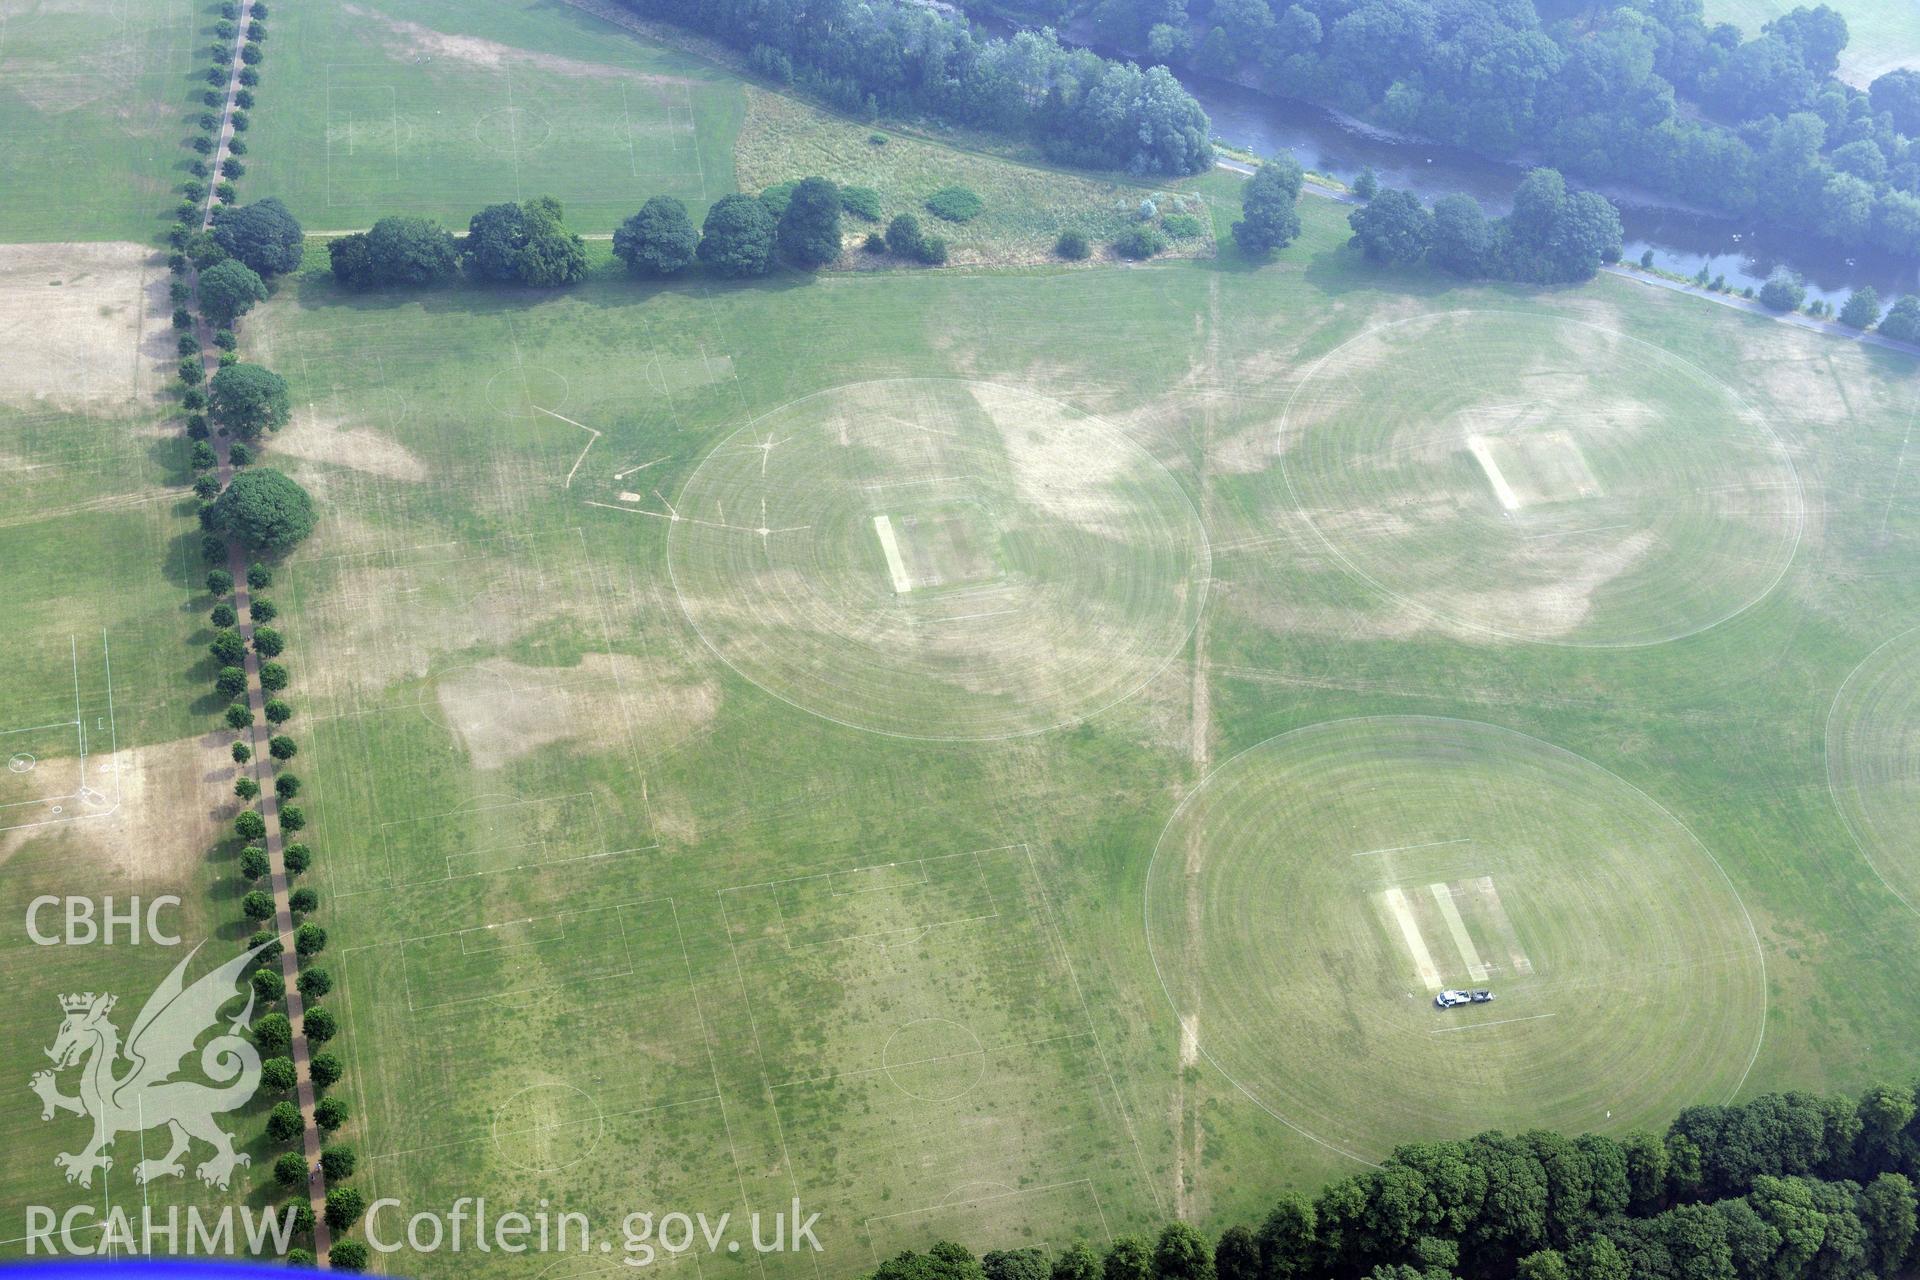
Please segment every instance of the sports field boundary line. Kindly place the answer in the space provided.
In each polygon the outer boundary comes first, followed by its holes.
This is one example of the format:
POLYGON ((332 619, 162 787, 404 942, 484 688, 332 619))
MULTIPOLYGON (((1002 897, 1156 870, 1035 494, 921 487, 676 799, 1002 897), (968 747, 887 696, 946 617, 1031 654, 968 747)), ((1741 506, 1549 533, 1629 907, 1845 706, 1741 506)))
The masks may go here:
POLYGON ((1434 1035, 1457 1032, 1481 1030, 1508 1024, 1551 1018, 1557 1016, 1557 1011, 1528 1015, 1477 1023, 1465 1023, 1457 1025, 1430 1029, 1427 1034, 1434 1035))
MULTIPOLYGON (((990 1058, 997 1054, 1004 1055, 1048 1045, 1093 1038, 1093 1029, 1089 1029, 1010 1044, 982 1044, 978 1049, 862 1068, 854 1068, 812 1076, 793 1076, 769 1085, 770 1090, 778 1090, 845 1079, 861 1078, 890 1073, 894 1069, 953 1062, 975 1057, 990 1058)), ((972 1027, 956 1023, 972 1034, 972 1027)))
POLYGON ((1843 680, 1830 704, 1822 736, 1822 753, 1828 784, 1829 801, 1833 804, 1852 842, 1882 886, 1912 914, 1920 915, 1920 905, 1896 888, 1885 876, 1840 799, 1841 786, 1836 776, 1833 750, 1834 736, 1834 722, 1847 691, 1856 679, 1882 652, 1920 632, 1920 626, 1904 630, 1884 640, 1865 655, 1843 680))

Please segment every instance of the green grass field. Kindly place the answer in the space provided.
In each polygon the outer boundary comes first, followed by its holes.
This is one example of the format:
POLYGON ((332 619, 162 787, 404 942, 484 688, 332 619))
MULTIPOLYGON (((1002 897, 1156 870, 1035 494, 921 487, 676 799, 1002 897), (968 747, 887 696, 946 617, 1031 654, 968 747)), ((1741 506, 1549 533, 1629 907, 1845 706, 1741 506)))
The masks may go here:
MULTIPOLYGON (((1920 12, 1903 0, 1843 0, 1832 6, 1846 18, 1849 28, 1849 45, 1841 57, 1840 75, 1851 83, 1864 87, 1879 75, 1896 67, 1920 65, 1920 12)), ((1709 22, 1732 22, 1749 35, 1795 6, 1785 0, 1714 0, 1705 7, 1709 22)))
POLYGON ((359 229, 387 214, 425 215, 459 228, 483 205, 553 194, 566 204, 570 224, 580 232, 607 233, 653 194, 677 195, 696 211, 733 188, 732 142, 742 111, 742 89, 732 78, 695 60, 646 45, 608 24, 561 4, 516 8, 408 0, 390 5, 295 7, 275 13, 271 81, 249 141, 249 193, 279 196, 312 231, 359 229))
MULTIPOLYGON (((1308 201, 1306 240, 1265 269, 1224 258, 1128 271, 879 272, 744 289, 600 282, 536 304, 484 292, 368 300, 305 280, 258 318, 249 341, 291 374, 300 411, 272 448, 329 506, 287 592, 313 674, 310 772, 336 926, 356 949, 345 975, 359 1127, 378 1191, 412 1201, 478 1183, 609 1210, 632 1200, 823 1212, 824 1275, 951 1230, 979 1247, 1116 1235, 1180 1210, 1214 1227, 1404 1137, 1535 1123, 1620 1130, 1765 1087, 1851 1085, 1899 1067, 1909 912, 1881 883, 1830 792, 1824 743, 1835 693, 1917 600, 1901 551, 1920 526, 1894 485, 1908 410, 1904 363, 1610 280, 1555 297, 1381 277, 1347 255, 1337 208, 1308 201), (1440 979, 1494 985, 1494 1008, 1437 1014, 1387 890, 1396 889, 1440 979), (1232 820, 1194 822, 1238 776, 1270 756, 1232 820), (1169 853, 1198 831, 1197 916, 1169 853), (1328 384, 1329 370, 1384 341, 1375 377, 1328 384), (1355 851, 1460 839, 1444 848, 1355 869, 1355 851), (1388 749, 1371 725, 1417 727, 1388 749), (1554 569, 1529 578, 1543 534, 1554 569)), ((1206 192, 1231 216, 1232 179, 1209 178, 1206 192)))
MULTIPOLYGON (((944 1235, 980 1248, 1108 1240, 1182 1215, 1214 1231, 1410 1138, 1534 1124, 1615 1131, 1658 1124, 1687 1103, 1904 1076, 1920 1025, 1912 832, 1915 570, 1912 361, 1617 279, 1547 293, 1376 271, 1347 250, 1343 208, 1308 198, 1303 239, 1266 266, 1233 252, 1129 268, 981 267, 641 285, 604 270, 573 291, 346 295, 315 264, 246 319, 244 351, 290 379, 294 419, 264 449, 320 499, 322 524, 278 575, 311 837, 363 1193, 431 1212, 484 1193, 492 1211, 573 1211, 613 1247, 541 1260, 554 1275, 622 1275, 624 1214, 818 1211, 822 1254, 716 1253, 692 1274, 835 1280, 944 1235), (1435 1011, 1434 982, 1495 988, 1492 1007, 1435 1011)), ((0 831, 0 914, 45 893, 181 893, 186 935, 236 940, 229 762, 207 689, 206 608, 180 446, 151 401, 173 339, 137 255, 72 269, 32 256, 1 262, 50 379, 0 371, 0 599, 14 622, 0 641, 1 811, 57 820, 0 831)), ((725 76, 559 6, 277 9, 246 194, 281 194, 316 231, 402 210, 458 222, 487 201, 552 190, 583 230, 604 230, 654 190, 706 200, 766 169, 770 133, 732 153, 746 92, 725 76), (639 164, 643 120, 608 132, 610 93, 684 84, 698 179, 639 164), (584 140, 570 158, 530 143, 533 112, 584 140)), ((12 933, 3 948, 8 1206, 137 1201, 130 1151, 91 1189, 66 1185, 51 1160, 79 1140, 26 1090, 68 991, 116 990, 130 1013, 176 957, 161 948, 38 948, 12 933)), ((947 166, 931 142, 849 143, 849 125, 795 115, 782 127, 840 157, 902 207, 947 166)), ((1089 182, 956 151, 951 168, 991 199, 1050 191, 1030 224, 1006 215, 980 257, 1046 235, 1089 182)), ((524 1273, 527 1260, 468 1252, 377 1259, 392 1274, 524 1273)), ((231 1195, 270 1201, 258 1110, 233 1121, 256 1163, 231 1195)), ((1181 186, 1229 224, 1240 180, 1218 172, 1181 186)), ((221 1198, 190 1180, 147 1189, 156 1203, 221 1198)))
POLYGON ((105 240, 150 241, 160 230, 177 196, 169 193, 185 177, 189 155, 182 145, 199 110, 197 73, 211 61, 212 19, 200 5, 187 0, 13 0, 0 7, 0 168, 10 175, 8 199, 0 200, 0 242, 105 240))

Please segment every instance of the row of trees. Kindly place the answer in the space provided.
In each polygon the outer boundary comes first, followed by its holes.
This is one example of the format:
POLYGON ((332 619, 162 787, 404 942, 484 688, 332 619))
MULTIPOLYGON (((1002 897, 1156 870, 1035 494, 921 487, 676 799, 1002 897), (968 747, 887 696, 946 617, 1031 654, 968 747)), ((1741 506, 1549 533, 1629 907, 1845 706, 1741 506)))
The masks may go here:
POLYGON ((1154 1239, 1123 1237, 1102 1254, 1081 1243, 1050 1259, 1037 1248, 995 1252, 978 1259, 957 1243, 896 1255, 874 1271, 874 1280, 1477 1280, 1891 1280, 1920 1261, 1915 1245, 1920 1142, 1916 1088, 1877 1087, 1853 1098, 1769 1093, 1742 1105, 1690 1107, 1662 1135, 1567 1136, 1542 1130, 1401 1146, 1381 1167, 1330 1183, 1311 1199, 1288 1192, 1257 1226, 1232 1226, 1211 1244, 1187 1223, 1172 1223, 1154 1239))
MULTIPOLYGON (((306 827, 301 780, 289 767, 299 748, 284 728, 296 711, 284 695, 291 679, 274 602, 258 594, 272 585, 272 569, 257 561, 246 569, 249 626, 243 629, 233 576, 226 567, 237 548, 270 556, 287 552, 311 531, 316 518, 311 498, 295 480, 272 468, 249 469, 259 437, 285 424, 291 412, 288 386, 277 373, 239 359, 236 328, 241 318, 269 295, 271 279, 298 268, 304 244, 301 226, 277 199, 238 206, 235 184, 244 173, 245 139, 267 38, 265 0, 223 0, 218 6, 197 134, 188 142, 195 156, 168 241, 179 355, 178 386, 204 537, 214 689, 226 702, 222 720, 237 733, 253 729, 247 652, 257 661, 280 832, 294 836, 306 827), (211 378, 192 309, 195 305, 215 334, 211 378), (210 219, 201 212, 213 156, 221 176, 210 219), (242 65, 230 110, 225 97, 236 51, 242 65), (238 470, 223 487, 216 443, 225 444, 226 462, 238 470)), ((250 978, 256 1012, 251 1031, 262 1052, 262 1087, 279 1096, 266 1117, 267 1139, 292 1146, 274 1162, 274 1179, 291 1193, 296 1230, 310 1236, 316 1224, 305 1191, 310 1174, 302 1150, 306 1122, 290 1095, 297 1084, 291 1020, 279 1007, 285 992, 275 896, 264 883, 272 872, 266 813, 251 744, 242 736, 230 745, 238 810, 233 821, 242 912, 256 927, 246 946, 259 949, 259 966, 250 978)), ((301 1030, 309 1045, 324 1045, 338 1030, 331 1012, 317 1003, 333 986, 327 970, 312 961, 327 945, 323 926, 304 917, 291 936, 301 969, 296 984, 306 1007, 301 1030)), ((348 1107, 331 1089, 344 1073, 338 1056, 325 1050, 310 1057, 311 1080, 321 1093, 314 1120, 329 1135, 348 1120, 348 1107)), ((328 1192, 327 1217, 342 1230, 358 1217, 357 1191, 343 1185, 328 1192)), ((356 1164, 352 1148, 329 1144, 320 1162, 328 1179, 348 1178, 356 1164)), ((301 876, 313 865, 310 846, 294 841, 281 851, 288 878, 301 876)), ((358 1270, 367 1263, 364 1244, 342 1240, 330 1253, 335 1267, 358 1270)), ((287 896, 294 916, 307 917, 319 906, 314 889, 301 885, 287 896)), ((295 1248, 288 1260, 310 1265, 311 1249, 295 1248)))
MULTIPOLYGON (((1487 0, 1184 0, 1027 0, 1014 6, 1038 20, 1057 21, 1064 11, 1091 15, 1104 36, 1211 73, 1232 75, 1279 94, 1324 102, 1399 130, 1507 159, 1533 155, 1585 180, 1630 182, 1685 201, 1840 243, 1920 257, 1920 71, 1890 71, 1862 92, 1833 76, 1848 37, 1846 19, 1827 5, 1794 8, 1745 38, 1734 26, 1706 22, 1701 0, 1540 0, 1536 5, 1487 0)), ((967 0, 1002 11, 1006 0, 967 0)))
MULTIPOLYGON (((715 202, 698 228, 681 200, 668 196, 653 196, 614 232, 613 253, 636 275, 668 278, 697 264, 725 279, 765 275, 781 262, 801 270, 816 270, 840 258, 844 238, 842 188, 817 175, 755 195, 730 194, 715 202)), ((584 280, 589 269, 583 240, 565 228, 561 203, 545 196, 525 203, 492 205, 472 217, 465 236, 459 238, 429 219, 401 216, 382 218, 367 231, 336 238, 328 244, 332 275, 352 288, 420 287, 446 283, 463 271, 473 280, 552 288, 584 280)), ((945 261, 945 242, 921 233, 912 215, 900 215, 883 242, 922 262, 945 261)))
POLYGON ((1209 120, 1197 103, 1164 67, 1147 69, 1062 46, 1051 31, 1021 33, 1007 40, 982 38, 947 7, 902 0, 831 0, 622 0, 635 11, 697 30, 748 55, 750 65, 775 79, 797 82, 850 112, 935 116, 951 123, 1033 140, 1051 156, 1068 162, 1137 173, 1182 174, 1202 172, 1212 163, 1209 120))
POLYGON ((1593 192, 1570 191, 1558 171, 1541 167, 1530 172, 1517 187, 1510 215, 1490 220, 1476 200, 1461 193, 1442 197, 1429 210, 1413 192, 1383 189, 1348 216, 1355 245, 1375 260, 1402 266, 1426 261, 1463 277, 1507 279, 1537 283, 1568 283, 1591 279, 1603 264, 1618 261, 1624 239, 1618 211, 1605 197, 1593 192))

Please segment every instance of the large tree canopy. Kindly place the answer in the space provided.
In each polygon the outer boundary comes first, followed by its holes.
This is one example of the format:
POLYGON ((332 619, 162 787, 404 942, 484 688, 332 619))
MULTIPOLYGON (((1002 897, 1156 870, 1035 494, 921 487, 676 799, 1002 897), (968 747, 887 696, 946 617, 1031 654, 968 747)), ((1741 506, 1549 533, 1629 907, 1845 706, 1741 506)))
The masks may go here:
POLYGON ((686 206, 672 196, 654 196, 647 201, 637 213, 626 219, 614 233, 613 252, 636 274, 661 276, 679 272, 694 261, 699 235, 691 221, 686 206))
POLYGON ((222 206, 215 211, 212 234, 220 247, 262 276, 287 273, 298 267, 302 257, 303 229, 279 199, 270 197, 249 205, 222 206))
POLYGON ((290 416, 290 398, 287 383, 281 376, 261 366, 247 363, 238 363, 219 369, 209 385, 209 412, 215 421, 243 440, 283 426, 290 416))
POLYGON ((1304 176, 1299 164, 1289 155, 1275 156, 1263 163, 1249 180, 1243 192, 1243 218, 1232 225, 1233 238, 1242 251, 1254 257, 1262 257, 1291 243, 1299 234, 1301 227, 1297 204, 1304 176))
POLYGON ((457 245, 450 233, 428 218, 390 215, 377 221, 369 231, 335 239, 328 245, 333 275, 343 283, 356 288, 426 286, 445 282, 457 272, 459 261, 457 245))
POLYGON ((777 224, 776 241, 780 252, 792 264, 806 270, 816 269, 837 259, 841 251, 841 204, 837 186, 823 177, 808 177, 795 186, 777 224))
POLYGON ((586 277, 587 265, 584 241, 564 226, 562 204, 552 197, 542 197, 519 204, 496 204, 483 209, 472 218, 462 252, 469 270, 479 278, 542 287, 554 287, 574 283, 586 277))
POLYGON ((236 256, 225 259, 207 268, 198 276, 198 291, 203 310, 210 321, 219 328, 228 328, 256 303, 267 298, 267 290, 260 276, 236 256))
POLYGON ((706 217, 697 251, 698 258, 717 274, 737 278, 765 274, 771 265, 775 238, 775 222, 765 204, 757 198, 736 193, 724 196, 711 207, 706 217))
POLYGON ((311 497, 297 482, 276 469, 266 467, 239 472, 215 502, 212 516, 215 526, 253 552, 285 553, 310 534, 316 519, 311 497))

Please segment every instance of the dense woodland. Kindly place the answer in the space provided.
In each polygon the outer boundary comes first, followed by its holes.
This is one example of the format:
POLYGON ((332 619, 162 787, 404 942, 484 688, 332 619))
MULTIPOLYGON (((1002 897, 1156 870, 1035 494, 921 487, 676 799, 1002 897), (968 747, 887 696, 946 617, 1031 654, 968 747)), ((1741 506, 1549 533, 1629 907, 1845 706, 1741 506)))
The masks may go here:
POLYGON ((907 0, 622 0, 637 12, 689 27, 744 52, 756 71, 784 83, 797 83, 851 112, 933 116, 946 122, 1032 140, 1058 161, 1143 174, 1186 174, 1204 171, 1212 162, 1207 115, 1164 66, 1147 69, 1060 45, 1051 32, 1025 32, 1006 40, 981 38, 955 12, 907 0))
POLYGON ((1769 1093, 1737 1106, 1696 1106, 1681 1113, 1663 1135, 1569 1136, 1543 1130, 1403 1145, 1379 1167, 1330 1183, 1311 1198, 1288 1192, 1258 1224, 1230 1227, 1212 1244, 1185 1222, 1169 1225, 1156 1240, 1122 1237, 1101 1253, 1079 1244, 1050 1259, 1036 1248, 992 1252, 979 1259, 952 1242, 888 1259, 873 1280, 1453 1280, 1891 1280, 1914 1266, 1920 1132, 1914 1087, 1878 1087, 1852 1098, 1769 1093))
POLYGON ((1686 203, 1748 217, 1847 245, 1920 255, 1920 71, 1890 71, 1864 91, 1842 83, 1833 74, 1849 38, 1844 18, 1826 5, 1795 9, 1753 33, 1705 22, 1699 0, 1204 0, 965 0, 982 13, 1009 9, 1032 21, 1090 20, 1105 43, 1150 51, 1156 59, 1249 82, 1274 93, 1319 101, 1392 128, 1493 155, 1547 163, 1585 182, 1626 181, 1686 203))

